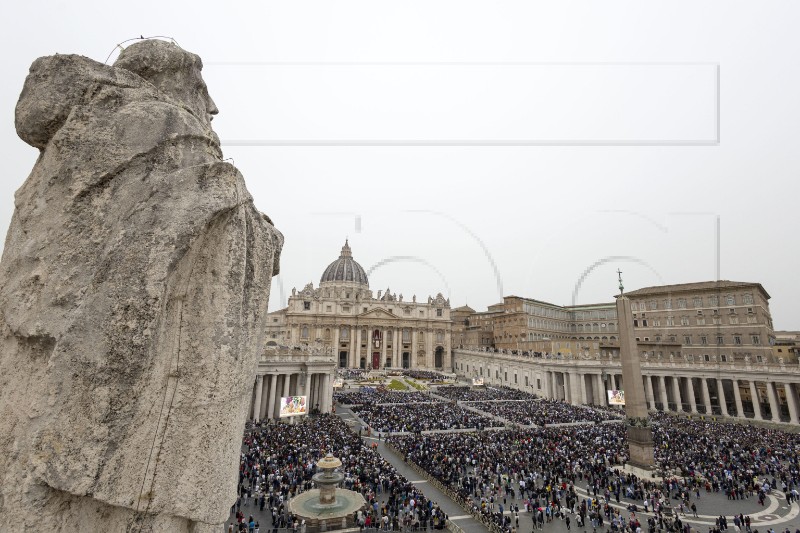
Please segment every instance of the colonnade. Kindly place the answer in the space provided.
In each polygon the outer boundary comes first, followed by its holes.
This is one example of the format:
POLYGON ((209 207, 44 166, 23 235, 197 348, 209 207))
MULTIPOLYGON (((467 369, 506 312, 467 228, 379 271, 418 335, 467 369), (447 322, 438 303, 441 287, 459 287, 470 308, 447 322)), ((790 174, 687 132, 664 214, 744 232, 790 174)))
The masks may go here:
MULTIPOLYGON (((798 383, 758 379, 739 379, 729 376, 687 376, 656 374, 642 374, 647 406, 650 410, 671 411, 681 413, 714 415, 799 424, 800 400, 798 383)), ((589 372, 549 370, 545 372, 546 396, 575 404, 605 405, 607 390, 624 390, 621 372, 589 372)))
POLYGON ((285 371, 257 375, 253 388, 252 402, 249 417, 255 421, 263 419, 278 419, 280 410, 281 397, 296 396, 307 396, 307 407, 309 414, 315 406, 323 413, 330 412, 332 404, 332 375, 328 372, 299 372, 285 371))

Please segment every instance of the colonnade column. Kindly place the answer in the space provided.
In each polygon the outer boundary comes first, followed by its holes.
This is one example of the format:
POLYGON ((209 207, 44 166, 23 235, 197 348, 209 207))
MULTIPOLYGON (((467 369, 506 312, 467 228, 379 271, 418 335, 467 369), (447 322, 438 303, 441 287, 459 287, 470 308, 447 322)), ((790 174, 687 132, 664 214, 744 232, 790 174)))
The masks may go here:
POLYGON ((259 419, 268 418, 267 414, 267 410, 269 389, 269 380, 267 379, 270 375, 262 375, 262 390, 261 403, 259 407, 259 419))
POLYGON ((680 388, 680 384, 679 380, 681 379, 676 376, 672 376, 673 395, 675 400, 676 406, 676 412, 683 412, 682 399, 680 388))
POLYGON ((689 397, 689 401, 690 405, 691 413, 695 414, 698 413, 697 408, 695 397, 694 390, 693 382, 691 377, 686 377, 687 389, 687 393, 689 397))
POLYGON ((754 420, 763 420, 762 416, 756 388, 754 381, 750 380, 749 385, 754 413, 754 420))
POLYGON ((653 377, 648 375, 644 375, 645 384, 645 388, 646 398, 649 405, 649 410, 656 410, 652 380, 653 377))
POLYGON ((332 403, 332 396, 330 374, 324 373, 322 379, 322 403, 321 401, 322 408, 322 412, 326 413, 331 411, 332 403))
POLYGON ((729 416, 727 408, 727 402, 725 394, 723 385, 723 381, 720 377, 716 379, 717 385, 718 394, 717 394, 721 412, 722 416, 729 416))
POLYGON ((669 409, 668 394, 667 396, 666 383, 665 376, 661 375, 659 378, 659 386, 661 399, 662 403, 662 407, 663 411, 668 411, 669 409))
POLYGON ((798 419, 798 414, 797 399, 795 395, 793 383, 784 383, 784 390, 790 417, 790 422, 794 424, 800 423, 798 419))
POLYGON ((605 388, 605 384, 603 378, 601 374, 595 374, 595 382, 596 386, 594 388, 596 392, 595 394, 596 400, 596 405, 605 405, 607 396, 605 388))
POLYGON ((270 386, 269 397, 267 405, 267 409, 265 413, 265 418, 275 418, 275 401, 277 385, 278 374, 270 374, 270 386))
POLYGON ((771 418, 773 422, 781 422, 780 413, 776 392, 774 387, 774 383, 767 381, 765 383, 769 400, 771 413, 771 418))
POLYGON ((705 408, 705 413, 709 415, 712 414, 712 408, 710 399, 710 395, 707 380, 707 378, 701 376, 701 390, 704 404, 705 408))
POLYGON ((585 404, 589 403, 587 395, 586 378, 586 374, 578 373, 578 381, 580 390, 581 398, 581 404, 585 404))
POLYGON ((262 401, 263 375, 257 375, 256 378, 255 392, 253 406, 253 421, 258 422, 260 418, 260 410, 262 401))
POLYGON ((732 381, 734 397, 736 409, 737 411, 735 416, 742 418, 746 418, 745 417, 739 385, 738 379, 733 379, 732 381))

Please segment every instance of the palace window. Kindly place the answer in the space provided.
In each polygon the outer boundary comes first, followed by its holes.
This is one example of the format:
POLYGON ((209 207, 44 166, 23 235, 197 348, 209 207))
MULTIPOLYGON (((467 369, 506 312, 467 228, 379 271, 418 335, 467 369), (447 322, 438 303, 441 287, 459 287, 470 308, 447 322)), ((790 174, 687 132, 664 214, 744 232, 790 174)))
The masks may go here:
POLYGON ((708 340, 707 336, 702 336, 701 335, 700 340, 701 345, 706 345, 708 344, 708 340))
POLYGON ((340 338, 343 340, 349 339, 349 329, 347 328, 341 328, 340 331, 340 338))
POLYGON ((696 297, 694 298, 693 299, 693 303, 694 307, 702 307, 702 298, 700 297, 696 297))
POLYGON ((310 310, 311 308, 311 304, 309 301, 305 301, 304 300, 303 305, 304 310, 310 310))
POLYGON ((724 343, 724 337, 720 335, 721 336, 717 336, 717 345, 723 345, 724 343))
POLYGON ((306 327, 304 326, 301 331, 301 338, 306 339, 308 338, 308 327, 306 327))
POLYGON ((403 329, 402 336, 403 342, 407 343, 410 342, 410 330, 406 329, 403 329))
POLYGON ((682 298, 681 298, 679 299, 678 300, 678 308, 683 309, 685 309, 687 305, 687 303, 686 299, 682 298))
POLYGON ((667 316, 667 326, 674 326, 674 317, 669 316, 668 318, 667 316))
POLYGON ((689 324, 689 319, 687 316, 683 316, 682 318, 681 316, 681 325, 686 326, 690 325, 689 324))
POLYGON ((718 301, 718 297, 715 295, 709 297, 709 305, 712 307, 717 307, 719 303, 718 301))
POLYGON ((735 296, 731 295, 727 295, 726 298, 726 305, 733 306, 731 305, 735 305, 735 296))
POLYGON ((753 335, 751 336, 752 344, 756 345, 760 345, 760 337, 757 335, 753 335))
POLYGON ((691 345, 691 336, 684 336, 684 345, 691 345))
POLYGON ((331 305, 327 305, 326 308, 326 312, 332 312, 332 307, 331 305))
POLYGON ((672 300, 670 299, 665 299, 664 301, 664 305, 666 309, 672 309, 672 300))
POLYGON ((442 317, 443 315, 443 310, 439 308, 437 308, 436 311, 436 316, 438 317, 442 317))
POLYGON ((727 356, 728 355, 722 354, 720 356, 720 361, 722 362, 726 362, 728 361, 727 356))
POLYGON ((657 308, 657 301, 655 300, 651 300, 649 303, 650 310, 656 310, 657 308))
POLYGON ((742 343, 741 336, 739 335, 735 335, 734 338, 734 344, 737 345, 741 345, 742 343))
POLYGON ((754 302, 752 294, 746 294, 744 295, 743 296, 743 303, 746 305, 752 305, 754 302))

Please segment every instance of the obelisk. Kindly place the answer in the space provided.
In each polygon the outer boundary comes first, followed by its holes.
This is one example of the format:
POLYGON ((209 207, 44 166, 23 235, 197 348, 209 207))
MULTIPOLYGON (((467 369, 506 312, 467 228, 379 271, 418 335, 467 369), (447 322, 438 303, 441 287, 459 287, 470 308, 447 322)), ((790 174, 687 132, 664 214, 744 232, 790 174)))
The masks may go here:
POLYGON ((633 320, 630 301, 625 295, 620 271, 618 269, 620 294, 616 298, 616 303, 620 337, 620 356, 624 384, 627 437, 629 448, 629 461, 626 469, 642 477, 649 477, 655 463, 654 459, 653 436, 649 422, 639 356, 633 328, 633 320))

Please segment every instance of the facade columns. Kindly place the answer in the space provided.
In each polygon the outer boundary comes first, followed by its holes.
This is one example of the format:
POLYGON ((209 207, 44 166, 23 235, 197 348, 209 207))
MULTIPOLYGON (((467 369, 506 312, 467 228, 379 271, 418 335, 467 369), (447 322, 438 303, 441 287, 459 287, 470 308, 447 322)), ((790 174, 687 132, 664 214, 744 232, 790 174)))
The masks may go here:
POLYGON ((544 382, 544 393, 546 398, 553 398, 552 387, 552 380, 550 371, 545 371, 543 376, 544 382))
POLYGON ((721 378, 717 378, 718 401, 720 406, 722 416, 729 416, 727 408, 727 402, 725 394, 723 385, 723 381, 721 378))
POLYGON ((687 389, 687 393, 689 398, 691 413, 696 414, 698 413, 697 408, 692 377, 686 377, 687 389))
POLYGON ((253 421, 258 422, 260 418, 260 410, 262 401, 263 375, 257 375, 256 377, 255 392, 253 406, 253 421))
POLYGON ((434 342, 434 329, 430 329, 426 331, 425 345, 426 357, 425 356, 426 364, 427 369, 433 369, 435 365, 434 364, 433 350, 434 342))
POLYGON ((388 329, 384 328, 383 330, 382 341, 380 365, 381 369, 385 368, 387 355, 387 346, 390 334, 388 329))
POLYGON ((645 385, 645 392, 647 401, 649 405, 650 410, 656 410, 652 380, 653 377, 648 375, 644 375, 645 385))
POLYGON ((412 368, 415 366, 415 362, 417 358, 418 344, 418 336, 416 326, 412 330, 412 339, 411 345, 409 367, 412 368))
POLYGON ((701 390, 704 404, 705 408, 705 412, 708 416, 712 414, 712 408, 710 399, 710 395, 707 380, 707 378, 701 376, 701 390))
POLYGON ((681 394, 679 378, 676 376, 672 376, 673 395, 675 400, 676 406, 676 412, 683 412, 682 398, 681 394))
POLYGON ((400 328, 395 327, 393 331, 392 354, 392 367, 396 367, 400 352, 399 346, 400 344, 400 328))
POLYGON ((754 412, 754 420, 763 420, 759 401, 756 387, 754 381, 750 380, 749 385, 752 401, 754 412))
POLYGON ((742 418, 746 418, 745 417, 739 385, 738 379, 733 379, 732 381, 735 404, 737 412, 735 416, 742 418))
POLYGON ((774 384, 773 382, 767 381, 765 384, 767 392, 770 405, 771 414, 771 418, 773 422, 780 422, 780 411, 774 384))
POLYGON ((797 399, 795 395, 794 388, 793 384, 788 382, 783 384, 790 417, 790 422, 794 424, 799 424, 798 415, 797 399))
POLYGON ((348 367, 353 368, 358 365, 353 362, 356 361, 356 330, 354 327, 350 327, 349 335, 350 347, 349 362, 348 367))
POLYGON ((334 329, 333 336, 333 354, 335 358, 336 365, 338 366, 339 359, 340 333, 340 327, 337 325, 332 328, 334 329))
POLYGON ((363 326, 359 326, 356 332, 355 357, 354 356, 353 367, 360 368, 362 338, 362 330, 363 326))

